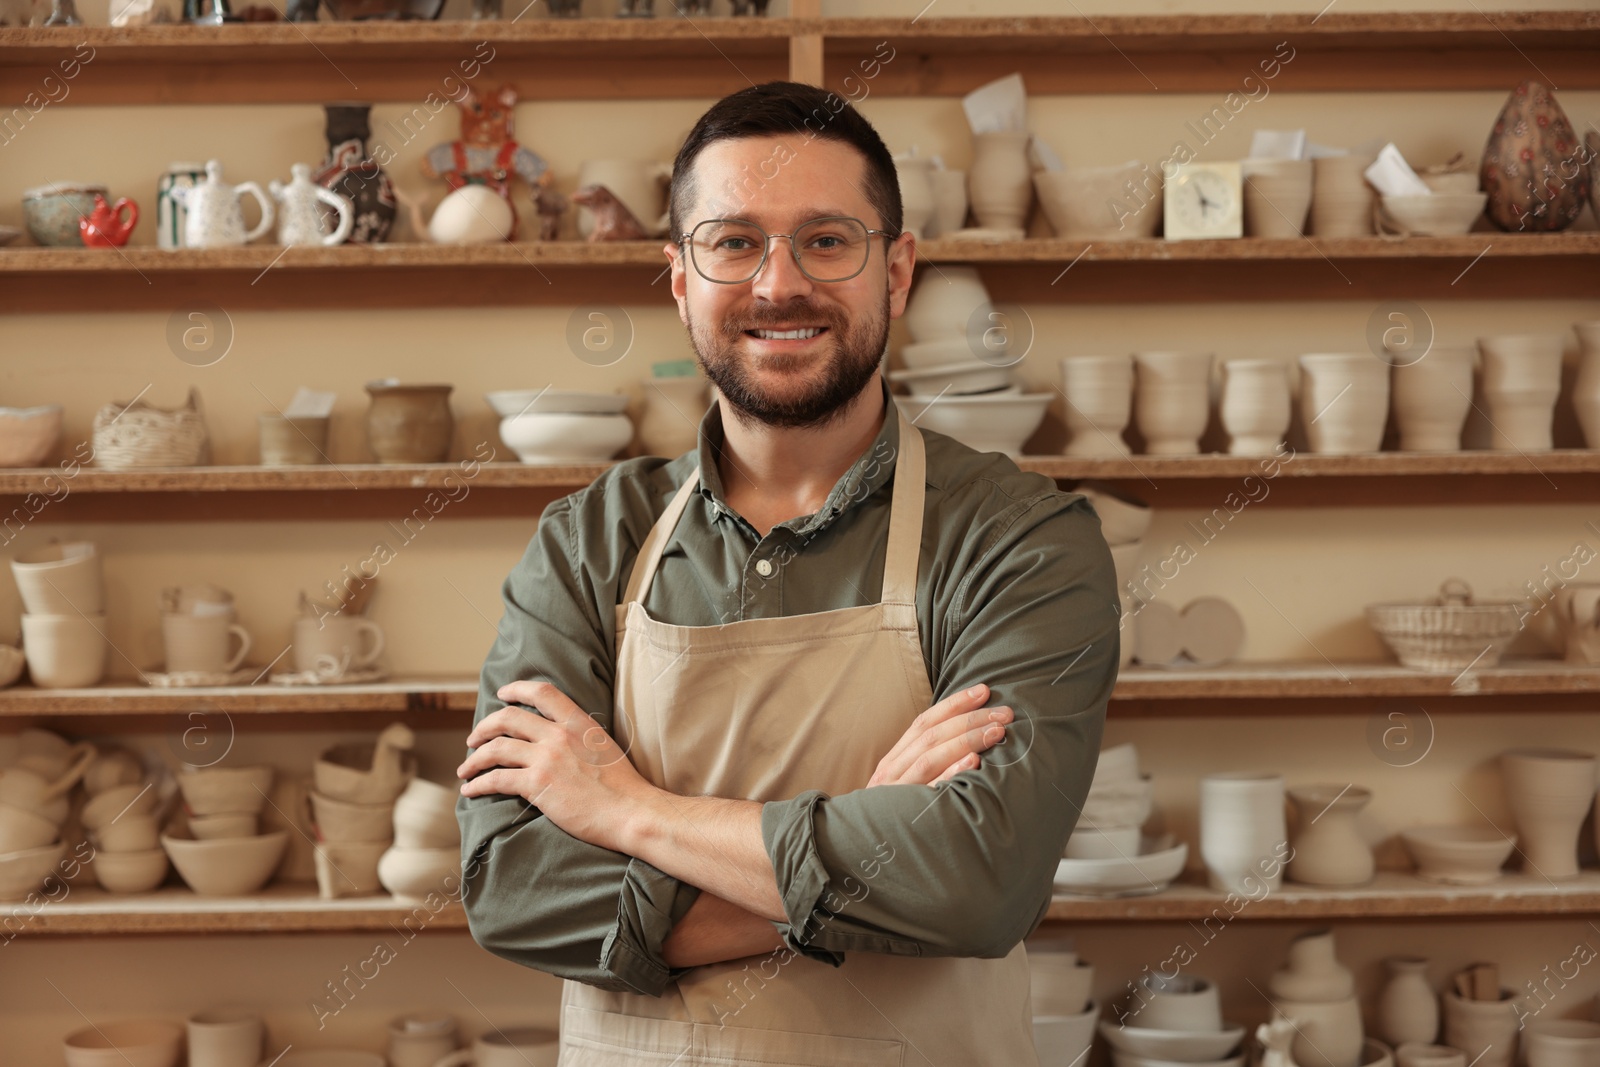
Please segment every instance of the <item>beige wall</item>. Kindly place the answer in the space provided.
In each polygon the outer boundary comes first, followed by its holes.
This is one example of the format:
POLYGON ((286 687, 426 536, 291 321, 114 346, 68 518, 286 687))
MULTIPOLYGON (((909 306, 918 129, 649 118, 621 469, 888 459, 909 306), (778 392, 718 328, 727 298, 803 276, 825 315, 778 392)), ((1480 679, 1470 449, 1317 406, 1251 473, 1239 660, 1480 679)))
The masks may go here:
MULTIPOLYGON (((232 311, 236 345, 220 364, 199 370, 178 361, 165 346, 166 313, 10 316, 0 347, 0 404, 65 403, 68 442, 85 439, 95 408, 151 385, 150 399, 176 403, 191 384, 201 390, 218 462, 253 462, 255 415, 304 385, 337 391, 334 459, 363 462, 361 382, 384 376, 454 382, 458 456, 495 437, 483 391, 542 386, 634 390, 652 361, 688 355, 682 328, 670 307, 629 307, 639 334, 633 354, 612 368, 594 369, 564 349, 565 309, 292 312, 232 311)), ((343 965, 371 953, 371 937, 178 938, 17 941, 6 947, 5 973, 21 976, 0 1003, 0 1062, 53 1062, 55 1040, 82 1021, 151 1013, 175 1016, 218 1001, 240 1000, 265 1009, 280 1040, 377 1047, 383 1020, 413 1006, 452 1010, 470 1033, 504 1022, 555 1020, 555 982, 487 956, 464 934, 432 934, 413 944, 320 1035, 307 1003, 343 965)), ((156 596, 161 586, 191 579, 230 587, 262 650, 284 647, 298 589, 314 590, 366 556, 378 539, 398 548, 370 612, 389 632, 391 665, 406 673, 474 674, 495 633, 499 584, 533 533, 533 519, 452 521, 448 513, 408 546, 382 520, 241 523, 35 524, 13 550, 62 534, 96 539, 106 552, 116 674, 159 663, 156 596)), ((1426 595, 1448 574, 1466 577, 1484 597, 1511 598, 1581 541, 1600 549, 1600 506, 1564 503, 1543 507, 1248 509, 1161 594, 1179 604, 1206 593, 1228 597, 1247 619, 1246 659, 1382 657, 1359 612, 1373 600, 1426 595)), ((1465 716, 1430 707, 1436 744, 1421 764, 1391 769, 1368 748, 1365 716, 1111 723, 1108 738, 1138 742, 1169 828, 1194 841, 1197 777, 1211 770, 1268 766, 1294 782, 1354 780, 1376 791, 1362 826, 1388 864, 1398 860, 1391 835, 1409 824, 1473 817, 1463 791, 1492 819, 1506 820, 1491 759, 1507 745, 1543 742, 1600 751, 1600 720, 1588 715, 1465 716)), ((151 208, 155 176, 172 159, 221 157, 232 180, 286 178, 290 162, 320 159, 322 111, 309 106, 53 108, 0 153, 0 224, 19 224, 21 190, 45 181, 97 180, 151 208)), ((1135 306, 1031 305, 1040 340, 1019 370, 1034 388, 1052 389, 1062 356, 1177 346, 1290 360, 1299 352, 1360 348, 1370 302, 1257 302, 1245 291, 1233 303, 1196 306, 1161 302, 1135 306)), ((1202 158, 1242 156, 1252 129, 1305 126, 1313 140, 1337 146, 1387 136, 1419 165, 1479 151, 1503 94, 1274 94, 1249 106, 1202 158)), ((1498 958, 1515 985, 1569 955, 1574 941, 1600 936, 1578 919, 1541 922, 1341 926, 1342 949, 1371 994, 1380 956, 1403 950, 1435 956, 1435 978, 1470 958, 1498 958)), ((592 156, 667 157, 707 100, 656 100, 633 103, 523 103, 517 113, 519 136, 553 163, 558 187, 571 190, 581 161, 592 156)), ((1162 158, 1189 120, 1218 101, 1202 93, 1032 100, 1033 127, 1073 166, 1162 158)), ((1573 320, 1600 317, 1600 293, 1593 300, 1426 302, 1443 343, 1468 343, 1485 332, 1565 331, 1573 320)), ((1196 971, 1224 980, 1229 1016, 1255 1021, 1264 1011, 1245 979, 1262 984, 1296 924, 1239 925, 1204 950, 1196 971)), ((917 146, 961 167, 971 152, 958 101, 870 98, 863 107, 895 150, 917 146)), ((1081 930, 1103 997, 1168 956, 1184 927, 1148 925, 1081 930)), ((1088 14, 1209 10, 1210 4, 1017 1, 1000 8, 972 0, 938 0, 928 17, 975 13, 1088 14)), ((297 730, 239 735, 237 756, 299 771, 334 735, 297 730)), ((415 169, 423 148, 456 132, 447 114, 388 169, 405 190, 439 194, 415 169)), ((446 780, 462 752, 460 736, 433 731, 423 736, 427 775, 446 780)), ((1162 509, 1151 536, 1152 558, 1165 553, 1202 510, 1162 509)), ((827 14, 914 15, 922 3, 827 3, 827 14)), ((1600 123, 1600 92, 1559 94, 1575 124, 1600 123)), ((1584 1012, 1598 982, 1587 973, 1562 996, 1561 1014, 1584 1012)), ((15 636, 15 590, 0 582, 0 636, 15 636)), ((1233 10, 1301 12, 1321 6, 1238 1, 1233 10)), ((1337 11, 1384 10, 1378 0, 1344 0, 1337 11)), ((375 128, 410 108, 387 104, 374 110, 375 128)), ((169 739, 151 734, 131 741, 170 754, 169 739)), ((79 3, 90 21, 104 21, 104 3, 79 3)), ((1505 7, 1593 7, 1593 3, 1524 3, 1505 7)), ((1415 3, 1414 7, 1472 10, 1472 4, 1415 3)), ((1520 647, 1542 648, 1537 625, 1520 647)), ((153 244, 150 219, 134 240, 153 244)))

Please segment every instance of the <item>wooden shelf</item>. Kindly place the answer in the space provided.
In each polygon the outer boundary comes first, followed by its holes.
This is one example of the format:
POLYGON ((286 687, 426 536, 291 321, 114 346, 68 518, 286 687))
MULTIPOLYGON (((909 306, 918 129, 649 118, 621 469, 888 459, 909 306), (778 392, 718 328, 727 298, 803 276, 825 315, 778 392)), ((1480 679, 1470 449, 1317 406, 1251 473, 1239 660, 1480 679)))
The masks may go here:
POLYGON ((312 884, 274 884, 246 897, 201 897, 182 885, 168 885, 144 894, 111 894, 95 886, 74 886, 63 900, 46 899, 35 909, 23 901, 4 904, 7 936, 99 936, 156 934, 195 934, 392 932, 408 937, 415 933, 467 930, 465 914, 459 903, 429 905, 404 902, 388 895, 322 900, 312 884))
POLYGON ((801 74, 790 41, 820 43, 824 84, 843 94, 954 96, 1018 70, 1034 94, 1241 91, 1241 78, 1278 56, 1274 91, 1503 90, 1529 74, 1541 74, 1565 90, 1600 88, 1593 52, 1600 44, 1600 18, 1594 11, 1474 11, 1299 15, 1163 15, 1076 17, 757 18, 555 19, 530 15, 511 21, 380 22, 0 29, 0 102, 15 106, 82 43, 92 48, 94 77, 75 82, 65 105, 296 102, 357 98, 381 102, 422 100, 446 74, 466 75, 475 59, 494 82, 515 80, 526 99, 614 99, 720 96, 746 85, 801 74))
POLYGON ((1383 919, 1498 919, 1516 917, 1584 915, 1600 911, 1600 871, 1584 871, 1574 880, 1552 882, 1534 875, 1508 874, 1486 886, 1448 886, 1424 881, 1410 873, 1382 871, 1366 886, 1340 890, 1285 883, 1281 889, 1241 906, 1238 899, 1224 907, 1224 895, 1203 885, 1203 875, 1195 874, 1162 892, 1142 897, 1095 899, 1056 895, 1045 918, 1049 923, 1174 921, 1199 923, 1211 917, 1210 931, 1235 920, 1317 921, 1383 919))
POLYGON ((471 712, 476 708, 477 677, 401 678, 359 685, 325 686, 287 686, 266 682, 252 686, 193 688, 162 688, 122 683, 75 689, 39 689, 27 685, 0 690, 0 716, 131 716, 193 712, 241 714, 356 712, 360 713, 471 712))
MULTIPOLYGON (((569 240, 460 247, 416 243, 318 248, 256 244, 236 248, 166 250, 144 245, 113 249, 0 248, 0 313, 82 313, 81 286, 93 285, 96 311, 167 310, 205 301, 229 310, 299 308, 578 305, 595 303, 599 292, 612 304, 667 304, 670 300, 662 240, 598 243, 569 240)), ((977 264, 989 287, 1015 302, 1146 303, 1154 290, 1168 302, 1312 299, 1478 298, 1584 298, 1600 290, 1600 231, 1518 234, 1483 231, 1455 237, 1242 239, 1168 242, 1160 238, 1110 242, 1039 238, 1000 242, 932 240, 918 244, 918 259, 925 272, 950 263, 977 264)))

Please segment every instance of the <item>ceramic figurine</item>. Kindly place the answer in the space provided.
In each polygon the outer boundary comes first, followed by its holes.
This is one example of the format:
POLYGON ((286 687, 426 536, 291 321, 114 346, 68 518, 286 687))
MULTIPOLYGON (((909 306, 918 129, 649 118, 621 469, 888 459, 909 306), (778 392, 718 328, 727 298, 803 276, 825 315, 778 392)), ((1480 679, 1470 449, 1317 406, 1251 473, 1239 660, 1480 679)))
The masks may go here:
POLYGON ((94 211, 79 219, 79 226, 82 242, 87 247, 120 247, 125 245, 138 219, 138 208, 135 202, 127 198, 119 198, 114 205, 108 205, 103 195, 94 193, 94 211), (125 211, 127 215, 126 221, 121 217, 125 211))
POLYGON ((1291 1049, 1295 1036, 1295 1027, 1292 1021, 1279 1017, 1268 1023, 1259 1024, 1255 1035, 1263 1050, 1258 1067, 1297 1067, 1293 1058, 1291 1049))
MULTIPOLYGON (((398 209, 393 185, 388 175, 370 156, 366 143, 370 135, 369 114, 372 106, 365 104, 327 104, 325 132, 329 153, 312 178, 316 183, 346 198, 354 206, 354 221, 347 243, 362 244, 384 243, 390 234, 398 209)), ((326 219, 324 224, 332 226, 332 219, 326 219)))
POLYGON ((41 25, 46 26, 77 26, 84 25, 76 10, 74 0, 53 0, 51 14, 41 25))
MULTIPOLYGON (((663 161, 644 161, 620 159, 589 159, 580 166, 575 186, 578 190, 593 185, 602 185, 628 208, 651 237, 665 235, 670 223, 670 216, 666 208, 666 195, 672 172, 672 163, 663 161)), ((586 210, 578 212, 576 223, 579 234, 587 238, 593 228, 593 216, 586 210)))
POLYGON ((1480 168, 1481 187, 1488 195, 1486 212, 1493 223, 1503 230, 1540 232, 1564 230, 1576 220, 1589 194, 1589 179, 1576 131, 1547 86, 1534 79, 1526 79, 1514 89, 1496 120, 1486 143, 1480 168))
POLYGON ((516 213, 511 201, 510 182, 513 175, 521 177, 537 193, 550 185, 551 175, 548 164, 537 154, 517 142, 514 137, 514 109, 517 98, 516 88, 507 82, 486 99, 469 88, 458 102, 461 112, 461 139, 441 144, 429 150, 420 167, 427 177, 443 177, 453 191, 470 184, 484 185, 498 193, 511 208, 511 228, 505 233, 508 241, 515 233, 516 213))
POLYGON ((331 246, 344 242, 351 231, 354 220, 354 210, 349 200, 311 181, 309 164, 296 163, 291 165, 292 180, 287 184, 274 180, 269 183, 269 192, 281 206, 278 212, 278 240, 285 245, 331 246), (338 220, 335 230, 328 232, 324 225, 322 207, 324 203, 336 211, 338 220))
POLYGON ((769 5, 769 0, 732 0, 732 14, 737 17, 750 15, 765 16, 769 5))
POLYGON ((206 162, 206 180, 192 187, 174 186, 168 192, 185 204, 186 210, 184 245, 192 248, 236 246, 245 244, 266 232, 272 225, 274 218, 273 204, 254 181, 232 185, 223 183, 221 162, 213 159, 206 162), (261 207, 261 220, 253 230, 246 231, 241 200, 246 193, 254 197, 261 207))
POLYGON ((648 236, 644 227, 628 208, 604 186, 596 184, 585 187, 572 194, 571 201, 588 209, 592 214, 595 223, 588 237, 589 242, 641 240, 648 236))
POLYGON ((537 241, 552 241, 556 239, 560 228, 561 217, 570 207, 569 197, 546 187, 539 190, 534 202, 538 220, 537 241))
POLYGON ((654 18, 653 4, 654 0, 619 0, 617 17, 630 18, 654 18))

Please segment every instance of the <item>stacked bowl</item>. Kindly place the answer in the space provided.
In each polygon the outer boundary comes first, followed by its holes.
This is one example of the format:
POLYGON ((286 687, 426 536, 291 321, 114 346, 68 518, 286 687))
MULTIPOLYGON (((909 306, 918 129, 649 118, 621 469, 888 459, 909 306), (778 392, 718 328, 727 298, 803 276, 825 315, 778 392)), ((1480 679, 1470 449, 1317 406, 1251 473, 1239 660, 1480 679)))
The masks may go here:
POLYGON ((376 894, 380 891, 379 862, 394 840, 396 801, 415 777, 416 760, 408 751, 416 740, 409 727, 396 723, 381 732, 375 744, 337 746, 325 752, 314 764, 310 797, 318 842, 314 855, 319 894, 325 899, 376 894))
POLYGON ((159 812, 161 797, 154 784, 141 779, 130 782, 120 782, 97 792, 82 809, 80 819, 94 850, 93 874, 103 889, 116 893, 134 893, 151 891, 165 880, 169 867, 169 856, 160 843, 159 812))
POLYGON ((183 879, 199 896, 239 896, 254 892, 269 881, 287 845, 288 830, 259 833, 260 815, 272 787, 273 769, 268 765, 223 768, 185 769, 177 775, 186 819, 174 822, 159 840, 183 879))
MULTIPOLYGON (((22 900, 41 888, 62 861, 67 845, 62 839, 62 827, 69 817, 71 804, 67 795, 97 756, 94 746, 85 741, 58 751, 31 750, 19 756, 17 761, 0 773, 0 901, 22 900)), ((25 733, 55 737, 44 731, 29 731, 25 733)))
POLYGON ((1094 971, 1092 965, 1079 959, 1075 951, 1064 946, 1042 945, 1042 951, 1030 949, 1028 956, 1035 1045, 1041 1067, 1065 1067, 1079 1063, 1092 1041, 1100 1006, 1089 997, 1094 971))
POLYGON ((25 608, 21 620, 25 656, 33 683, 40 688, 72 688, 94 685, 104 675, 109 651, 104 610, 104 585, 100 558, 93 542, 54 543, 17 555, 11 566, 25 608))
POLYGON ((1245 1059, 1240 1049, 1244 1036, 1244 1026, 1224 1023, 1216 984, 1202 977, 1180 974, 1173 977, 1147 972, 1133 984, 1133 992, 1115 1008, 1117 1019, 1101 1021, 1099 1029, 1111 1047, 1114 1067, 1172 1067, 1181 1063, 1209 1067, 1242 1067, 1245 1059))
POLYGON ((393 845, 385 851, 379 861, 378 876, 381 884, 398 898, 410 901, 425 901, 432 895, 459 896, 461 867, 460 852, 460 828, 455 813, 458 792, 453 788, 416 777, 409 783, 393 806, 393 845))
POLYGON ((1163 890, 1180 874, 1187 859, 1187 845, 1173 842, 1170 835, 1150 836, 1141 832, 1152 811, 1152 781, 1140 772, 1136 748, 1131 744, 1120 744, 1102 751, 1076 826, 1067 843, 1055 877, 1055 887, 1063 892, 1106 897, 1141 895, 1163 890))
POLYGON ((633 438, 633 425, 625 413, 627 398, 621 394, 548 389, 499 391, 485 394, 489 404, 501 418, 499 429, 502 440, 526 464, 587 464, 610 459, 633 438))

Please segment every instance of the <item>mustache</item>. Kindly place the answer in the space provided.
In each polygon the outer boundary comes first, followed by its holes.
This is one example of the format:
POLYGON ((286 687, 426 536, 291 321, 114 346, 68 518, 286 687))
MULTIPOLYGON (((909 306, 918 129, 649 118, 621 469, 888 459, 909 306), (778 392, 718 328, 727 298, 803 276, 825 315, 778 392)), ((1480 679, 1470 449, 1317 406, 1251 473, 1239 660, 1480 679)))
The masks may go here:
POLYGON ((833 329, 841 329, 848 324, 848 319, 842 312, 830 310, 810 304, 802 304, 756 311, 738 321, 727 325, 727 332, 731 335, 736 335, 748 330, 771 328, 796 321, 818 323, 833 329))

